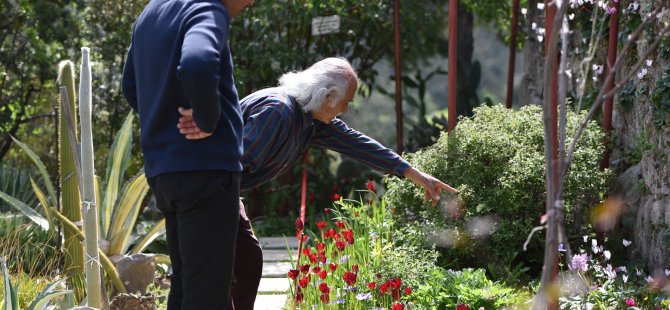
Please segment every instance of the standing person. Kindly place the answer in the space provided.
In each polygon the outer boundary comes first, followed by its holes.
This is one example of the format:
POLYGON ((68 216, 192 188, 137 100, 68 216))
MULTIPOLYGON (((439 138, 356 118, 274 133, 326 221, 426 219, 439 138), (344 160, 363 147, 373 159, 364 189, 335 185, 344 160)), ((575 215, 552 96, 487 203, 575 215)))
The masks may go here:
MULTIPOLYGON (((425 189, 425 202, 432 200, 432 204, 436 206, 442 191, 457 193, 456 189, 413 167, 399 155, 373 139, 349 127, 341 120, 335 117, 347 112, 349 102, 353 100, 358 84, 357 75, 349 62, 342 58, 328 58, 316 63, 304 71, 287 73, 279 79, 279 87, 263 89, 252 94, 241 100, 244 123, 244 151, 242 162, 244 168, 241 189, 245 191, 256 187, 289 169, 301 159, 308 146, 322 147, 339 152, 380 171, 405 177, 425 189)), ((237 309, 253 309, 253 303, 262 273, 262 252, 258 242, 253 235, 249 221, 240 202, 241 216, 237 244, 238 255, 235 265, 235 282, 231 292, 237 309)), ((187 139, 197 138, 203 132, 192 118, 193 110, 179 109, 182 116, 177 126, 187 139)))
POLYGON ((168 299, 168 309, 225 309, 228 300, 239 218, 239 189, 242 149, 243 125, 237 91, 234 84, 232 59, 228 43, 230 20, 252 4, 254 0, 152 0, 137 19, 125 65, 122 87, 127 100, 140 117, 140 134, 146 175, 157 202, 157 206, 165 216, 168 249, 172 265, 171 287, 168 299), (194 139, 186 140, 174 125, 179 119, 178 107, 192 108, 194 121, 202 130, 194 139))

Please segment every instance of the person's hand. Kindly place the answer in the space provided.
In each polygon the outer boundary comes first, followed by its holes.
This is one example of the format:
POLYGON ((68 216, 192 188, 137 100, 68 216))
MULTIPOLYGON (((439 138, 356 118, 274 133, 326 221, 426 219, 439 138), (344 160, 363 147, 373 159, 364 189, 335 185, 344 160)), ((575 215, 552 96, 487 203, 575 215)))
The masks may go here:
POLYGON ((186 139, 190 140, 194 140, 203 139, 212 135, 212 133, 205 132, 200 129, 196 124, 193 118, 192 113, 192 109, 188 109, 180 107, 177 109, 182 116, 179 118, 179 122, 176 127, 179 128, 179 132, 184 135, 186 139))
POLYGON ((449 193, 456 194, 459 192, 455 189, 447 184, 442 182, 434 177, 419 170, 411 166, 404 174, 405 177, 410 180, 414 183, 424 188, 425 192, 424 197, 424 203, 426 203, 432 199, 432 206, 436 206, 440 199, 440 196, 443 190, 449 193))

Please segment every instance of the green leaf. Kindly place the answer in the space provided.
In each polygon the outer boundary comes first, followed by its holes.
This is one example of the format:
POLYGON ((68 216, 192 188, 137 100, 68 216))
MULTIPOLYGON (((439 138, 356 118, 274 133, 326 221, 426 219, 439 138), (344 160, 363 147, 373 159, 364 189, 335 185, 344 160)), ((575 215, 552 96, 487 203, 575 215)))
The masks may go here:
POLYGON ((72 291, 68 290, 56 290, 63 281, 63 279, 60 279, 46 286, 35 298, 25 310, 46 310, 49 302, 56 298, 63 296, 67 294, 72 294, 72 291))
POLYGON ((112 223, 109 230, 108 239, 110 242, 110 247, 109 254, 123 254, 128 249, 131 234, 137 218, 141 204, 149 188, 144 173, 140 173, 130 180, 124 190, 118 205, 116 205, 112 223))
POLYGON ((26 216, 32 221, 39 226, 45 230, 49 230, 49 221, 34 210, 24 203, 13 197, 1 191, 0 192, 0 197, 4 200, 10 205, 22 213, 26 216))
POLYGON ((24 150, 29 157, 36 165, 43 181, 47 189, 48 196, 53 202, 57 202, 57 197, 55 193, 54 186, 52 182, 44 164, 39 158, 28 146, 16 139, 16 138, 12 137, 12 140, 20 147, 24 150))
POLYGON ((133 114, 129 113, 124 122, 122 127, 117 134, 111 148, 108 159, 106 178, 106 187, 102 203, 100 207, 100 218, 101 226, 100 230, 103 238, 111 239, 109 235, 110 223, 112 219, 113 209, 117 199, 125 170, 127 168, 130 156, 130 151, 132 143, 132 134, 133 114))
POLYGON ((18 300, 16 292, 12 285, 6 266, 5 261, 0 256, 0 266, 2 270, 4 282, 4 306, 2 310, 18 310, 18 300))
POLYGON ((148 245, 165 232, 165 219, 162 219, 153 226, 145 235, 134 247, 129 254, 136 254, 142 252, 148 245))
POLYGON ((45 194, 42 191, 37 185, 35 181, 31 178, 30 179, 33 190, 37 197, 39 201, 49 225, 49 229, 53 231, 53 220, 51 215, 48 209, 51 205, 48 204, 45 194))

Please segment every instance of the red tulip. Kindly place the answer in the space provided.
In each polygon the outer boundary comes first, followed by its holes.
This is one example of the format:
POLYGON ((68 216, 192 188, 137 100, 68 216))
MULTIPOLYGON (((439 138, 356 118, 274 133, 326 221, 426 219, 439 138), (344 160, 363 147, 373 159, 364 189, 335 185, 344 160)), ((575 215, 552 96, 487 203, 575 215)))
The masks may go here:
POLYGON ((327 272, 326 270, 322 270, 319 274, 319 278, 323 280, 327 277, 327 272))
POLYGON ((301 219, 299 218, 297 218, 295 222, 295 224, 296 230, 300 232, 301 231, 304 229, 304 225, 301 219))
POLYGON ((308 273, 310 269, 310 265, 309 264, 305 264, 300 267, 301 272, 304 273, 308 273))
POLYGON ((330 209, 328 208, 324 208, 324 212, 325 214, 329 214, 330 213, 330 209))
POLYGON ((329 303, 329 294, 321 294, 320 296, 320 300, 325 304, 329 303))
POLYGON ((347 272, 343 275, 343 279, 349 286, 353 286, 356 282, 357 275, 355 273, 349 272, 347 272))
POLYGON ((466 304, 458 304, 456 309, 459 310, 469 310, 469 306, 466 304))
POLYGON ((336 221, 336 226, 340 229, 344 229, 346 225, 347 224, 343 221, 340 220, 336 221))
POLYGON ((391 295, 394 300, 398 301, 400 297, 400 292, 399 288, 396 288, 391 291, 391 295))
POLYGON ((300 279, 299 282, 300 287, 305 288, 309 282, 311 280, 308 277, 304 277, 300 279))
POLYGON ((312 253, 309 255, 309 259, 311 263, 317 263, 317 258, 316 254, 312 253))
POLYGON ((325 246, 327 246, 323 243, 318 243, 317 246, 318 251, 323 251, 325 250, 325 246))
POLYGON ((317 226, 319 230, 322 230, 326 228, 327 224, 328 223, 325 220, 317 222, 317 226))
POLYGON ((410 295, 412 292, 411 288, 409 287, 408 286, 405 290, 405 295, 410 295))
POLYGON ((295 301, 298 303, 302 303, 304 299, 304 296, 302 292, 298 292, 295 297, 295 301))
POLYGON ((358 273, 359 270, 359 266, 357 264, 353 264, 355 265, 352 265, 352 270, 355 272, 353 273, 358 273))
POLYGON ((370 290, 374 290, 376 287, 376 286, 375 282, 369 282, 368 285, 367 285, 370 290))
POLYGON ((397 304, 393 304, 392 309, 393 310, 404 310, 404 305, 403 305, 399 303, 395 303, 397 304))
POLYGON ((388 282, 384 282, 379 288, 380 292, 383 294, 385 294, 388 290, 388 282))
POLYGON ((303 248, 302 253, 303 255, 308 256, 311 254, 311 250, 308 248, 303 248))
POLYGON ((338 265, 335 263, 330 263, 329 266, 330 270, 333 272, 337 269, 338 265))
POLYGON ((298 270, 292 269, 287 273, 289 277, 290 278, 294 280, 297 279, 298 276, 300 271, 298 270))
POLYGON ((328 294, 330 291, 330 289, 327 284, 322 282, 319 286, 319 291, 325 294, 328 294))
POLYGON ((337 246, 338 250, 343 251, 346 245, 344 242, 340 241, 336 241, 336 248, 337 246))
POLYGON ((371 191, 376 193, 376 191, 374 183, 372 180, 368 180, 366 183, 366 185, 367 189, 371 191))
POLYGON ((308 235, 304 234, 306 235, 302 235, 302 241, 303 243, 307 241, 308 239, 308 235))
POLYGON ((321 270, 322 269, 318 266, 314 267, 313 267, 311 271, 316 274, 318 274, 321 270))
POLYGON ((335 194, 332 194, 330 198, 332 202, 333 201, 339 201, 341 197, 341 195, 337 193, 333 193, 335 194))

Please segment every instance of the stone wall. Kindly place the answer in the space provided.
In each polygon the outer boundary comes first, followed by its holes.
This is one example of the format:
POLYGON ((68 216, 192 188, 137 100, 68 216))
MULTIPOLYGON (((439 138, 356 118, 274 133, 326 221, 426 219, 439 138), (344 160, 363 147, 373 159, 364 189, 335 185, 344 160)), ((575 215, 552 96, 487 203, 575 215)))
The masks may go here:
MULTIPOLYGON (((617 183, 619 191, 623 193, 627 206, 627 212, 623 221, 626 230, 633 234, 633 255, 645 261, 651 269, 670 268, 670 156, 670 118, 666 113, 666 124, 661 126, 654 122, 654 105, 649 97, 653 94, 656 82, 664 73, 669 64, 667 59, 663 59, 654 52, 650 58, 654 63, 648 70, 648 75, 642 79, 634 78, 637 90, 633 105, 629 109, 615 102, 613 118, 613 152, 611 160, 612 166, 620 174, 617 183), (648 90, 641 91, 645 84, 648 90)), ((640 0, 640 14, 645 14, 652 9, 653 0, 640 0)), ((646 38, 636 42, 638 54, 636 58, 642 58, 641 54, 649 43, 646 38)), ((655 6, 662 2, 656 1, 655 6)))

